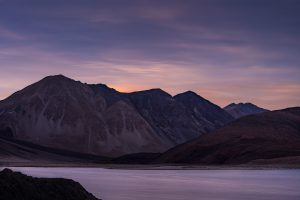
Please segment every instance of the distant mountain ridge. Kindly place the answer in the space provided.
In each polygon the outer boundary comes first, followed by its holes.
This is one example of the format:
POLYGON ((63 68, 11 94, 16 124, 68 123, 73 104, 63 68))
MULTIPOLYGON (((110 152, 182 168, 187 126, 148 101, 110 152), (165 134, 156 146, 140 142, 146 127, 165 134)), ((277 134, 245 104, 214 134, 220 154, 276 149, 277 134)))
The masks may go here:
POLYGON ((261 113, 269 111, 269 110, 259 107, 251 103, 242 103, 234 104, 236 103, 232 103, 223 108, 225 110, 236 119, 237 119, 244 116, 261 113))
POLYGON ((6 99, 0 102, 0 136, 10 137, 46 146, 90 154, 110 156, 119 156, 124 154, 144 152, 162 152, 176 145, 197 137, 202 134, 207 133, 232 121, 234 119, 220 107, 191 92, 180 94, 173 97, 160 89, 155 89, 130 93, 121 93, 103 84, 84 84, 61 75, 47 77, 15 93, 6 99))

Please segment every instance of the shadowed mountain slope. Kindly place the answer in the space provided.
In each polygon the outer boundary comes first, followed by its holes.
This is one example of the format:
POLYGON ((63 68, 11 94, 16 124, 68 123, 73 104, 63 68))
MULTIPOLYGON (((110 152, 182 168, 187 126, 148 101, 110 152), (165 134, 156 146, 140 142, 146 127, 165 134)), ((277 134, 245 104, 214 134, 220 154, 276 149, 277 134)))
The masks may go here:
POLYGON ((210 164, 238 164, 254 162, 268 162, 268 160, 283 158, 290 158, 300 156, 300 107, 295 107, 282 110, 268 112, 249 116, 241 118, 210 134, 203 135, 196 139, 171 149, 162 155, 158 160, 158 162, 172 163, 187 163, 210 164))
POLYGON ((154 129, 161 137, 165 137, 172 141, 172 143, 177 144, 181 143, 194 138, 201 134, 201 130, 196 126, 184 105, 176 101, 172 96, 165 92, 159 89, 154 89, 146 91, 135 92, 128 95, 129 98, 138 111, 149 123, 154 129))
POLYGON ((232 116, 225 111, 223 109, 207 100, 202 97, 191 91, 187 91, 187 92, 180 94, 179 94, 174 97, 177 102, 181 102, 187 109, 189 113, 197 124, 198 125, 198 129, 202 130, 204 132, 209 132, 223 126, 224 125, 234 120, 232 116), (197 122, 201 122, 202 123, 197 123, 197 122))
POLYGON ((130 93, 128 97, 139 112, 149 123, 159 135, 166 137, 174 143, 179 144, 195 138, 203 133, 207 133, 220 127, 233 120, 231 116, 222 109, 216 105, 191 92, 182 93, 173 97, 160 89, 152 89, 152 90, 130 93))

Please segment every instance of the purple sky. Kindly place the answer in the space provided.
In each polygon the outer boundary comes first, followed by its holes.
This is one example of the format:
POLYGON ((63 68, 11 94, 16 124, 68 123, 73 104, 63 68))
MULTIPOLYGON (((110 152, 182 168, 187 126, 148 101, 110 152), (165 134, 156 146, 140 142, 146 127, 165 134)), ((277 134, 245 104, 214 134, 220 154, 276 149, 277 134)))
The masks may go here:
POLYGON ((300 106, 300 1, 294 0, 183 0, 64 0, 0 0, 0 99, 4 99, 12 93, 48 75, 63 74, 77 80, 90 83, 104 83, 121 91, 130 91, 154 88, 161 88, 173 95, 187 90, 192 90, 222 107, 232 102, 251 102, 269 109, 276 109, 293 106, 300 106))

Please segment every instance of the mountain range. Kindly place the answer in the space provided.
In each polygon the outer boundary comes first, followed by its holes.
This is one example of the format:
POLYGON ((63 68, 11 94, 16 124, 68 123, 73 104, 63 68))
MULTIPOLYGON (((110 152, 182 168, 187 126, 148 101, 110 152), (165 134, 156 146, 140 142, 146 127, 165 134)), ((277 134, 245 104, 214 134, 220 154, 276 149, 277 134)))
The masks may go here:
POLYGON ((168 163, 217 165, 254 164, 300 164, 300 107, 296 107, 273 111, 269 111, 250 103, 230 104, 223 109, 193 92, 189 91, 173 96, 160 89, 153 89, 129 93, 122 93, 103 84, 88 84, 73 80, 62 75, 56 75, 47 77, 13 94, 0 102, 0 163, 16 165, 21 164, 43 163, 45 164, 70 162, 81 163, 130 163, 135 164, 168 163))
POLYGON ((160 89, 154 89, 130 93, 121 93, 103 84, 88 84, 73 80, 62 75, 56 75, 47 77, 13 94, 4 100, 0 101, 0 133, 1 137, 11 138, 53 148, 89 154, 107 156, 117 156, 134 153, 145 152, 163 152, 170 148, 217 129, 234 120, 232 116, 223 109, 191 91, 172 96, 160 89))

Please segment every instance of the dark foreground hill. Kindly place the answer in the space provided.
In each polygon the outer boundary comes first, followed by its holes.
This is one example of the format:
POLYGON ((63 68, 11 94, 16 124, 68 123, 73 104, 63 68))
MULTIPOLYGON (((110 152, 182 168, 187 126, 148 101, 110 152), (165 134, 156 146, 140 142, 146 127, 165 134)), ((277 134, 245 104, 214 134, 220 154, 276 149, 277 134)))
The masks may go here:
POLYGON ((72 180, 59 178, 34 178, 30 176, 27 176, 18 172, 14 172, 9 169, 5 169, 0 172, 0 200, 96 200, 98 199, 85 190, 79 183, 72 180))
POLYGON ((171 149, 162 155, 157 161, 165 163, 181 163, 204 164, 236 164, 257 163, 272 164, 280 162, 284 165, 286 161, 292 164, 300 161, 300 107, 295 107, 282 110, 268 112, 241 118, 212 133, 201 136, 199 138, 171 149))

